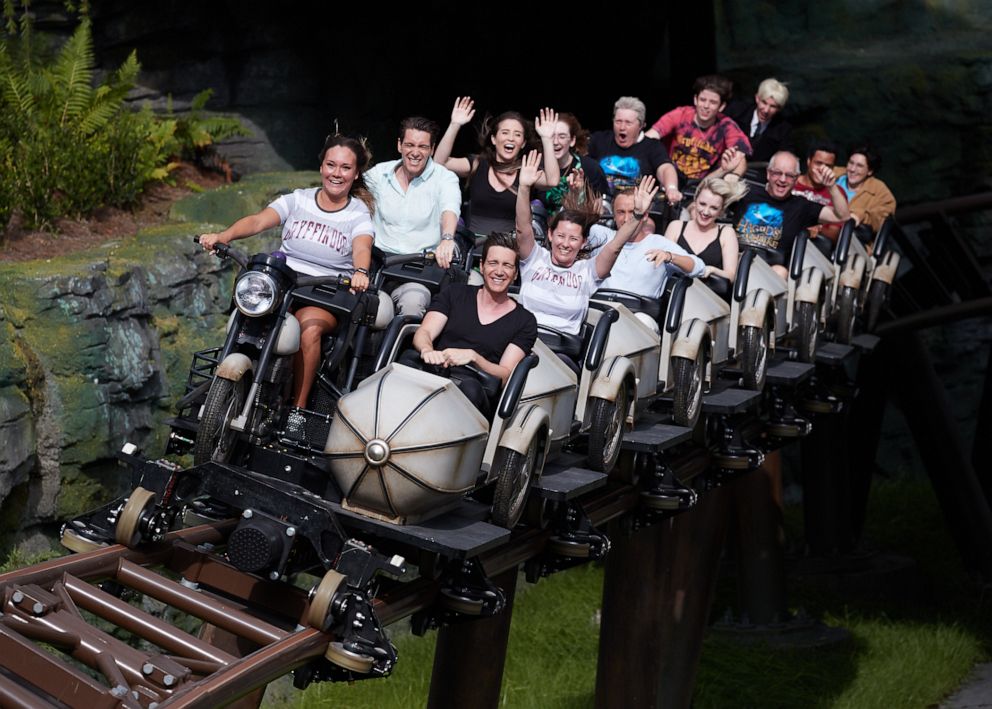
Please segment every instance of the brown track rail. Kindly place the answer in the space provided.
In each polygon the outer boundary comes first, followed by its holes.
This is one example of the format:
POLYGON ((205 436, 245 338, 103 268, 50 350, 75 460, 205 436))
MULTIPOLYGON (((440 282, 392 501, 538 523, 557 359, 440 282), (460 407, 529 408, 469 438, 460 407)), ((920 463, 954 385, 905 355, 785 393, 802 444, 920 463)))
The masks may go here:
MULTIPOLYGON (((322 655, 333 637, 314 628, 305 628, 308 605, 307 592, 286 583, 274 582, 238 571, 211 551, 223 542, 235 523, 231 521, 171 532, 163 542, 132 550, 120 545, 68 556, 0 576, 0 705, 33 708, 174 707, 206 709, 225 705, 322 655), (247 649, 240 657, 220 648, 127 600, 129 596, 146 597, 240 639, 247 649), (129 643, 119 639, 122 631, 141 642, 129 643), (109 624, 118 630, 109 634, 105 629, 109 624)), ((440 582, 422 578, 389 589, 375 599, 376 612, 382 624, 391 624, 433 604, 440 582)), ((504 545, 479 559, 490 578, 516 567, 543 552, 551 531, 522 528, 504 545)), ((599 526, 634 509, 640 502, 635 489, 612 481, 607 487, 588 494, 580 501, 591 522, 599 526)), ((683 481, 704 470, 708 457, 694 450, 671 466, 683 481)))

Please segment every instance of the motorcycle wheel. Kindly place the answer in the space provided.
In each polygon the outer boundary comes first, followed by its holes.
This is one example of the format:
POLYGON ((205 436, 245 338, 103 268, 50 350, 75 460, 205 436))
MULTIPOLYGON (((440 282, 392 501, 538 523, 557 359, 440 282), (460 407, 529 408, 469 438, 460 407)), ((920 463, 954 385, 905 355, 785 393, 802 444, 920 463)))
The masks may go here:
POLYGON ((587 461, 592 469, 609 474, 615 466, 619 457, 625 427, 628 404, 628 391, 626 386, 622 385, 619 390, 615 402, 595 397, 592 401, 587 461))
POLYGON ((705 349, 701 345, 694 360, 681 357, 672 357, 672 364, 674 375, 674 393, 673 398, 674 410, 673 417, 676 425, 694 429, 699 419, 702 407, 703 387, 703 379, 705 375, 706 358, 705 349))
POLYGON ((226 462, 230 460, 237 437, 237 432, 230 428, 230 423, 243 407, 246 395, 246 383, 244 379, 233 381, 215 376, 208 393, 196 438, 194 450, 194 464, 198 465, 207 462, 226 462))
POLYGON ((759 391, 763 389, 767 368, 768 346, 768 337, 766 329, 753 326, 748 326, 743 329, 741 351, 741 364, 743 372, 743 384, 744 388, 755 391, 759 391))
POLYGON ((536 470, 539 438, 535 436, 528 447, 527 454, 522 456, 519 452, 500 447, 497 451, 494 465, 498 471, 492 510, 492 523, 508 529, 515 527, 525 509, 528 491, 536 470))
POLYGON ((798 360, 805 363, 814 363, 819 325, 817 314, 817 304, 810 302, 804 301, 799 303, 797 338, 798 338, 798 360))
POLYGON ((837 312, 836 341, 841 344, 849 344, 853 338, 854 335, 857 299, 857 290, 849 286, 845 286, 840 292, 837 312))

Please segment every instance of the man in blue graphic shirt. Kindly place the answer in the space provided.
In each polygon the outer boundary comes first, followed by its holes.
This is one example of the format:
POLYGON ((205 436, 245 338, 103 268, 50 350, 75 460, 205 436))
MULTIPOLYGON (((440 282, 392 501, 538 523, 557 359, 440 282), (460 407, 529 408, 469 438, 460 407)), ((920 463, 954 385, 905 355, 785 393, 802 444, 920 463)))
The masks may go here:
POLYGON ((791 193, 799 174, 799 158, 790 152, 781 151, 773 155, 766 171, 767 182, 764 190, 752 190, 733 207, 737 234, 742 244, 762 248, 761 254, 784 279, 788 277, 787 263, 795 239, 803 230, 820 223, 844 221, 850 216, 847 202, 836 183, 831 170, 822 166, 817 175, 819 181, 830 190, 832 205, 823 206, 791 193))
POLYGON ((643 131, 646 111, 645 104, 636 97, 622 97, 614 104, 613 131, 600 131, 593 133, 589 142, 588 155, 598 161, 605 174, 610 187, 611 196, 619 190, 634 189, 643 175, 655 176, 669 202, 676 202, 681 199, 676 171, 664 146, 657 140, 644 137, 643 131))

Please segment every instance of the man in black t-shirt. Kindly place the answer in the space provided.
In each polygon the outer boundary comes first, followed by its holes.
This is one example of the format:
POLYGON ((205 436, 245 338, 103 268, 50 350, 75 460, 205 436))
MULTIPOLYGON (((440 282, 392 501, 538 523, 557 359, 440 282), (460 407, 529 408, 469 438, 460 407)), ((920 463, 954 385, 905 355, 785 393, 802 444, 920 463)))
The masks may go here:
POLYGON ((805 229, 818 223, 845 221, 849 216, 848 206, 829 169, 821 170, 818 179, 830 189, 832 205, 822 206, 790 193, 800 173, 798 157, 786 150, 774 154, 766 170, 767 182, 763 191, 749 193, 734 206, 734 219, 741 244, 762 248, 761 254, 783 278, 788 278, 787 262, 795 239, 805 229))
POLYGON ((657 179, 669 201, 673 203, 680 200, 677 174, 665 148, 659 140, 643 137, 646 109, 642 101, 634 97, 622 97, 614 104, 613 131, 596 131, 589 140, 588 155, 598 161, 609 183, 611 195, 615 195, 618 189, 634 189, 643 175, 652 175, 657 179))
POLYGON ((519 248, 514 235, 494 231, 484 242, 480 267, 483 280, 482 288, 459 284, 450 285, 435 296, 413 339, 413 349, 403 355, 398 362, 418 368, 423 364, 443 371, 455 381, 464 395, 488 418, 499 392, 494 388, 486 390, 487 383, 465 368, 467 364, 505 384, 514 368, 531 350, 537 338, 537 323, 534 314, 509 297, 508 289, 518 273, 519 248))

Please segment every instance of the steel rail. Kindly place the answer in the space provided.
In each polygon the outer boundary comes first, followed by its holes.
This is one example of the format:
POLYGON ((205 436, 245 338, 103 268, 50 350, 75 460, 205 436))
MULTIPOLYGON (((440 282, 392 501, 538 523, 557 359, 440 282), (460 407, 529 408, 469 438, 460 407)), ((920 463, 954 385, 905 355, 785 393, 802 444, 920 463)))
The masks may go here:
MULTIPOLYGON (((170 654, 161 656, 186 667, 200 679, 191 677, 174 688, 157 706, 205 709, 231 702, 324 654, 331 636, 310 627, 288 632, 259 617, 254 611, 267 618, 278 614, 291 628, 303 614, 308 603, 305 590, 243 574, 199 544, 221 544, 235 524, 233 520, 171 532, 164 541, 134 550, 118 545, 69 556, 0 575, 0 593, 7 593, 6 587, 32 585, 47 588, 66 605, 76 605, 160 647, 170 654), (180 631, 88 583, 105 577, 262 646, 240 659, 180 631), (175 582, 149 569, 159 565, 183 576, 187 583, 200 585, 197 591, 175 582)), ((0 672, 0 700, 27 707, 76 706, 127 706, 131 699, 111 695, 111 690, 67 666, 56 657, 36 648, 27 638, 71 643, 72 635, 58 627, 35 626, 27 631, 20 620, 0 623, 0 646, 19 651, 20 661, 2 660, 6 669, 0 672), (57 674, 76 683, 77 698, 50 695, 42 686, 33 693, 26 678, 38 675, 31 665, 40 655, 48 655, 47 665, 57 674), (11 674, 27 681, 17 682, 11 674)), ((372 602, 382 624, 391 624, 433 605, 441 580, 423 577, 382 591, 372 602)), ((516 568, 543 552, 552 530, 519 529, 506 544, 479 557, 487 574, 494 575, 516 568)), ((628 484, 611 481, 606 486, 576 499, 593 525, 600 526, 635 509, 641 503, 637 490, 628 484)), ((706 454, 695 448, 670 464, 679 479, 689 480, 706 465, 706 454)), ((82 659, 98 666, 102 659, 90 650, 82 659)), ((55 615, 79 617, 79 611, 71 607, 55 615)))

